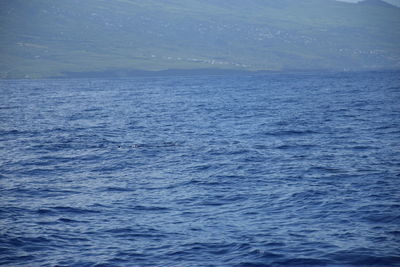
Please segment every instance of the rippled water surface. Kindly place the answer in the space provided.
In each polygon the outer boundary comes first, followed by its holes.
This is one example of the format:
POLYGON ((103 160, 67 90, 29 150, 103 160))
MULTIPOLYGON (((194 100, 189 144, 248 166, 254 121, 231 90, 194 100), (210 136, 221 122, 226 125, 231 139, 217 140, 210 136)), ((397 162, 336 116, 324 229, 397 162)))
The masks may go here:
POLYGON ((123 79, 37 80, 0 80, 0 264, 11 266, 353 266, 393 266, 400 263, 400 73, 380 73, 244 76, 170 77, 123 79))

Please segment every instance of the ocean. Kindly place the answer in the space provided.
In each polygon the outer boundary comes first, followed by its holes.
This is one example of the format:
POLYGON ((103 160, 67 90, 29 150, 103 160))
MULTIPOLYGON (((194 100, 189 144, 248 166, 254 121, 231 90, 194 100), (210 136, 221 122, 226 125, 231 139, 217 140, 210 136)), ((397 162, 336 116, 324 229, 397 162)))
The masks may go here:
POLYGON ((0 265, 9 266, 316 266, 400 266, 400 72, 351 72, 345 73, 303 73, 255 75, 137 77, 128 79, 0 80, 0 265))

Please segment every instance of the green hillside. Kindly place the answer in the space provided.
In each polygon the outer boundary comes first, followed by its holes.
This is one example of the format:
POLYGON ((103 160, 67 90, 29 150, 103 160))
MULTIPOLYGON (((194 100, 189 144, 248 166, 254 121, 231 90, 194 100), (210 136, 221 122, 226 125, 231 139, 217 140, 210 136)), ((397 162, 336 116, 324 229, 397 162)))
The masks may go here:
POLYGON ((123 75, 133 70, 200 69, 271 70, 312 70, 316 69, 345 70, 400 69, 400 9, 377 0, 370 0, 357 4, 352 4, 330 0, 148 0, 1 0, 0 5, 0 77, 7 78, 67 76, 73 73, 100 72, 109 71, 123 75))

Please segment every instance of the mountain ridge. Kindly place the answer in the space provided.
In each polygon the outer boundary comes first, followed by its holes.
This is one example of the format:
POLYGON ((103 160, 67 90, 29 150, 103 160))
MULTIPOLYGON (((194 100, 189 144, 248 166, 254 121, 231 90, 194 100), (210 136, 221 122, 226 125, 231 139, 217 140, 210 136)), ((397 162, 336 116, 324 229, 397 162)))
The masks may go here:
POLYGON ((381 6, 393 8, 400 8, 390 3, 380 0, 364 0, 359 2, 356 4, 368 5, 381 6))

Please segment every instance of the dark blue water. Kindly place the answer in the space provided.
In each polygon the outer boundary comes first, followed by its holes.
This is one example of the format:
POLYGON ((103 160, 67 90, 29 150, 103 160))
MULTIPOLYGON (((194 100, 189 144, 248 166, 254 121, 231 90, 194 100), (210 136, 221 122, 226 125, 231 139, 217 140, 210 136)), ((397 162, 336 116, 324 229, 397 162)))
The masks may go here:
POLYGON ((12 80, 0 82, 0 264, 13 266, 400 266, 400 72, 374 73, 246 76, 230 77, 167 77, 112 80, 12 80))

